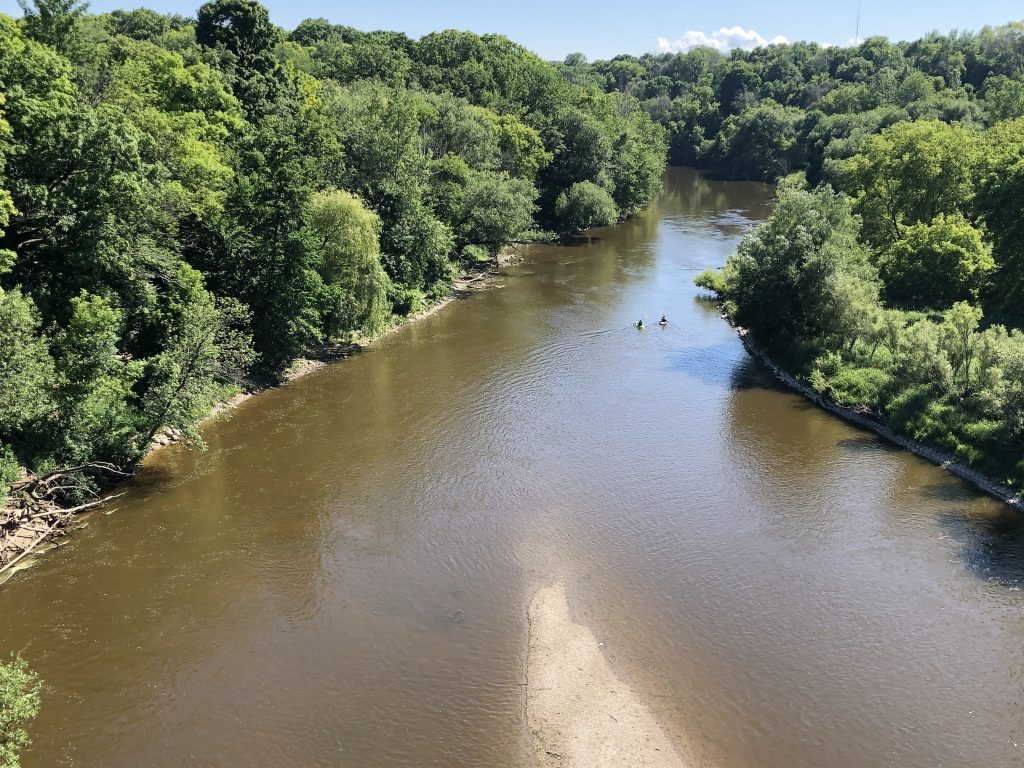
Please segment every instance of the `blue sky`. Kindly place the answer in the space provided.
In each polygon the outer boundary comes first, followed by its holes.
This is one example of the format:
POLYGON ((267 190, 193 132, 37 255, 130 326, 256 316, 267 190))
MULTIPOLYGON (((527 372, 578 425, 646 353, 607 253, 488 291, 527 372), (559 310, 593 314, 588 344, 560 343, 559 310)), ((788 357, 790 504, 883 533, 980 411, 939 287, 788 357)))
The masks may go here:
MULTIPOLYGON (((777 37, 844 45, 854 37, 858 0, 798 0, 791 2, 744 0, 579 0, 515 0, 510 3, 490 0, 449 0, 443 3, 426 0, 376 0, 334 3, 323 0, 264 0, 275 23, 290 29, 304 18, 320 16, 361 29, 394 29, 416 37, 438 29, 454 28, 503 33, 547 58, 559 59, 569 52, 581 51, 590 58, 606 58, 619 53, 639 53, 684 47, 706 40, 725 48, 740 43, 748 47, 777 37)), ((896 39, 912 39, 933 30, 970 29, 1024 18, 1024 4, 1000 0, 861 0, 861 36, 880 34, 896 39)), ((200 0, 150 0, 140 3, 161 12, 193 13, 200 0)), ((97 12, 140 5, 139 0, 94 0, 90 8, 97 12)), ((15 0, 0 0, 0 11, 16 16, 21 14, 15 0)))

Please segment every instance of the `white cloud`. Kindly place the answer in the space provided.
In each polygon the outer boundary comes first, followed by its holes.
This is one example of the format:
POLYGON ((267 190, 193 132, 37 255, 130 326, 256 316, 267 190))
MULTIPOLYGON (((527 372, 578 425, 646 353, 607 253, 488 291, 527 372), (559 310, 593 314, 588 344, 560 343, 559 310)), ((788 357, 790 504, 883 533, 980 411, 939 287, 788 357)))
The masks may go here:
POLYGON ((736 48, 748 50, 767 45, 788 43, 787 39, 782 36, 775 36, 769 40, 765 38, 754 29, 747 30, 739 26, 729 28, 724 27, 709 35, 703 32, 690 30, 685 32, 680 39, 672 41, 664 37, 657 37, 657 43, 658 49, 664 52, 686 52, 698 47, 711 47, 723 53, 736 48))

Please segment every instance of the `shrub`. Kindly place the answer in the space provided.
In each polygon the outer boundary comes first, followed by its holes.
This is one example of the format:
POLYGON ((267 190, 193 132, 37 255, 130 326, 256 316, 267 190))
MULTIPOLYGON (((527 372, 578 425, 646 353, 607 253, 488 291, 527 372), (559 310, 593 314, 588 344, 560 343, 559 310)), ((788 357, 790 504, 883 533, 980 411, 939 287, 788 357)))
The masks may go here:
POLYGON ((40 684, 36 676, 21 659, 16 658, 9 664, 0 664, 0 768, 20 768, 19 754, 30 742, 25 728, 38 712, 40 684))

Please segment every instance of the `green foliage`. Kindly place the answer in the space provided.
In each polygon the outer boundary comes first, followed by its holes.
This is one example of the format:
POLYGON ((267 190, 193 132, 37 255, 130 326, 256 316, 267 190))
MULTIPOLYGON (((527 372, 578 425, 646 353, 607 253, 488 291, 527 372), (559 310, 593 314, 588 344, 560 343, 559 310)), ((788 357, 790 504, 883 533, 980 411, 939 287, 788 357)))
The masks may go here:
POLYGON ((317 267, 324 285, 324 305, 320 310, 324 337, 331 338, 348 331, 359 331, 371 335, 381 330, 390 316, 390 306, 387 301, 389 282, 380 262, 380 218, 366 207, 358 197, 342 190, 330 189, 315 194, 311 197, 306 215, 306 220, 318 261, 317 267))
POLYGON ((1012 23, 1002 27, 943 35, 932 34, 909 44, 873 37, 853 47, 822 46, 812 43, 775 44, 750 51, 734 50, 725 55, 704 47, 685 52, 616 57, 610 61, 587 62, 580 54, 569 57, 558 67, 565 81, 636 99, 653 119, 667 130, 671 162, 708 168, 728 176, 771 181, 794 170, 806 169, 812 184, 824 180, 836 186, 840 178, 834 163, 855 155, 866 138, 899 121, 939 121, 969 129, 1024 115, 1024 67, 1020 66, 1020 25, 1012 23))
POLYGON ((877 295, 876 278, 866 251, 857 241, 857 225, 846 198, 826 187, 812 192, 793 191, 783 195, 769 219, 742 241, 736 253, 728 260, 720 284, 725 289, 721 295, 736 306, 736 320, 762 338, 770 339, 778 335, 800 338, 835 335, 847 344, 866 333, 866 319, 859 318, 857 303, 870 305, 877 295))
POLYGON ((722 272, 706 271, 696 278, 697 285, 718 293, 730 315, 764 341, 787 367, 806 376, 811 386, 841 405, 868 410, 911 437, 953 453, 958 458, 1019 488, 1024 482, 1024 333, 997 325, 985 326, 982 307, 959 298, 977 299, 979 272, 989 272, 993 266, 979 232, 958 212, 903 227, 902 236, 882 254, 882 279, 887 295, 930 309, 924 314, 883 307, 879 301, 878 284, 867 248, 860 244, 860 221, 851 215, 849 200, 825 187, 810 192, 785 190, 771 216, 743 241, 722 272))
POLYGON ((859 367, 846 363, 838 352, 831 352, 814 361, 809 379, 810 384, 817 390, 825 393, 836 402, 847 407, 870 406, 876 405, 891 383, 891 376, 885 371, 876 367, 859 367))
POLYGON ((40 704, 40 692, 41 684, 36 676, 21 659, 15 658, 9 663, 0 663, 0 768, 20 768, 19 757, 21 750, 30 744, 26 728, 38 713, 40 704))
POLYGON ((45 415, 51 407, 49 387, 53 378, 53 363, 50 357, 47 339, 40 334, 40 321, 33 303, 18 290, 4 291, 0 288, 0 433, 9 438, 45 415))
POLYGON ((137 374, 135 368, 118 357, 118 344, 122 334, 123 315, 104 298, 84 293, 72 300, 71 316, 67 326, 59 331, 52 342, 55 365, 54 398, 57 411, 54 416, 62 426, 56 437, 60 442, 49 449, 64 462, 75 464, 88 461, 95 450, 124 464, 133 461, 136 451, 134 414, 130 406, 137 374))
POLYGON ((946 307, 959 300, 977 300, 987 285, 995 266, 990 247, 983 241, 981 232, 958 212, 948 215, 940 214, 930 222, 919 222, 903 228, 901 237, 879 256, 879 266, 887 300, 912 307, 946 307))
POLYGON ((398 32, 364 32, 312 18, 286 36, 256 0, 209 0, 189 19, 143 9, 92 16, 75 0, 34 0, 18 22, 0 13, 0 476, 9 479, 20 470, 97 460, 133 465, 159 431, 169 427, 195 437, 194 426, 216 399, 255 380, 275 380, 310 343, 381 331, 398 314, 414 312, 447 292, 458 263, 485 261, 510 242, 533 239, 540 230, 563 230, 555 204, 565 192, 570 228, 609 221, 643 207, 656 194, 664 165, 665 137, 633 96, 566 83, 557 68, 501 36, 448 31, 413 40, 398 32))
POLYGON ((491 254, 496 254, 504 244, 522 240, 527 237, 533 226, 537 190, 529 181, 508 176, 505 172, 471 171, 467 177, 462 197, 462 205, 458 216, 456 234, 458 244, 484 246, 491 254))
POLYGON ((859 153, 845 164, 843 186, 854 198, 854 211, 864 219, 863 238, 874 247, 882 248, 902 239, 906 227, 931 221, 941 214, 950 215, 964 210, 971 202, 978 142, 976 136, 965 129, 936 122, 897 123, 866 140, 859 153))
POLYGON ((16 456, 11 447, 0 443, 0 489, 6 493, 8 485, 18 480, 20 473, 20 466, 16 456))
POLYGON ((23 26, 27 35, 33 39, 64 53, 69 53, 77 41, 76 34, 78 22, 85 12, 87 4, 78 0, 34 0, 30 3, 26 0, 18 0, 24 14, 23 26))
POLYGON ((576 183, 560 194, 556 203, 556 213, 562 224, 564 233, 569 234, 596 227, 606 226, 614 222, 618 216, 618 209, 610 194, 603 188, 589 180, 576 183))
POLYGON ((694 281, 697 286, 714 293, 719 296, 724 296, 726 292, 726 287, 725 278, 723 272, 709 267, 704 270, 695 277, 694 281))
POLYGON ((975 207, 991 238, 996 272, 993 281, 995 299, 1003 309, 1020 319, 1021 315, 1019 308, 1024 297, 1024 218, 1020 214, 1024 201, 1024 120, 1019 119, 999 124, 986 133, 985 139, 986 161, 981 171, 982 179, 975 203, 975 207))
POLYGON ((772 101, 767 101, 726 119, 712 152, 716 157, 716 165, 730 176, 766 181, 772 181, 797 167, 797 133, 802 114, 798 109, 784 107, 772 101))

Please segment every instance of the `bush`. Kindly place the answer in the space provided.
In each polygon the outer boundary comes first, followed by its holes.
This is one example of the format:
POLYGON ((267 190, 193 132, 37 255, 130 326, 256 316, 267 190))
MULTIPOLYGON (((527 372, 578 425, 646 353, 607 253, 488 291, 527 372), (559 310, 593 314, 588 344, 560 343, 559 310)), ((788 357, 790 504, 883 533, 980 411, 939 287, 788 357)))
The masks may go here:
POLYGON ((556 201, 556 213, 561 231, 566 235, 595 227, 606 226, 615 222, 618 217, 618 209, 611 195, 602 187, 590 181, 574 183, 566 192, 560 193, 556 201))
POLYGON ((830 395, 838 404, 850 407, 861 405, 876 406, 879 402, 883 391, 889 386, 891 378, 885 371, 875 368, 842 367, 828 382, 828 391, 830 395))
POLYGON ((695 277, 694 283, 699 287, 722 296, 725 292, 725 281, 722 272, 709 267, 695 277))
POLYGON ((16 658, 9 664, 0 664, 0 768, 16 768, 20 766, 19 755, 22 749, 30 743, 25 727, 38 714, 40 683, 36 676, 21 659, 16 658))

